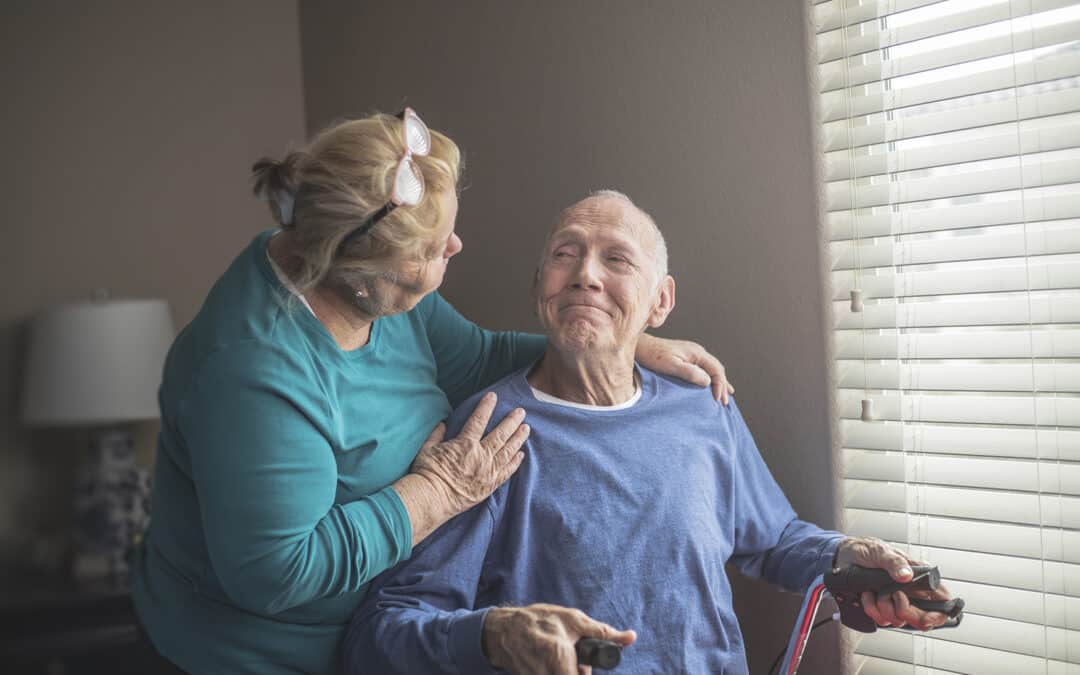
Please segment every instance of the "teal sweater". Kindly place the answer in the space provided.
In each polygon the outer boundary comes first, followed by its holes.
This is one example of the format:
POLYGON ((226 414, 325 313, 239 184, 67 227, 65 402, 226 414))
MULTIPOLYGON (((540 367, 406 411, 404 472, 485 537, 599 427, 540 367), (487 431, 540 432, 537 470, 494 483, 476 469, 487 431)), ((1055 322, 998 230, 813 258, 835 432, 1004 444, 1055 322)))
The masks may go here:
POLYGON ((435 292, 426 297, 411 311, 375 320, 367 346, 344 353, 317 319, 280 284, 265 254, 271 231, 259 234, 213 287, 198 315, 178 336, 167 358, 160 395, 161 426, 155 463, 152 524, 133 562, 133 591, 138 614, 157 649, 183 669, 197 673, 335 673, 341 670, 341 639, 372 577, 409 556, 412 531, 406 510, 390 484, 403 475, 432 428, 466 397, 541 355, 543 337, 484 331, 466 320, 435 292))

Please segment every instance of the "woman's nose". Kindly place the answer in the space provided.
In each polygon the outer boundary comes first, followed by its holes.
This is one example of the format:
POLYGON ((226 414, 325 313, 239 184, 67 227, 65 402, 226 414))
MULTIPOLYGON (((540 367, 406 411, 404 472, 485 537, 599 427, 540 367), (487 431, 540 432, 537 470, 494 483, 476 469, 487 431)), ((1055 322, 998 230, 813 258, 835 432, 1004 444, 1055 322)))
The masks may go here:
POLYGON ((463 243, 459 236, 454 232, 451 236, 446 249, 445 257, 448 259, 461 252, 463 248, 463 243))

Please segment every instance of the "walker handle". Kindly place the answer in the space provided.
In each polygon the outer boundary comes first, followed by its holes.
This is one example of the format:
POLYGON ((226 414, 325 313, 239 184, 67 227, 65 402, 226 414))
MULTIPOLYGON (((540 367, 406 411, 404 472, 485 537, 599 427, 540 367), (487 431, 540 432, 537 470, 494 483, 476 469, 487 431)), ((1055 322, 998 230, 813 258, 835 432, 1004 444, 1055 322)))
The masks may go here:
POLYGON ((577 641, 575 648, 579 665, 587 665, 598 669, 609 670, 618 666, 621 660, 621 646, 614 642, 602 639, 585 637, 577 641))
MULTIPOLYGON (((935 628, 952 628, 958 626, 961 622, 963 617, 964 599, 957 597, 946 601, 937 601, 914 599, 910 600, 911 604, 917 608, 925 612, 936 612, 944 614, 948 617, 945 623, 935 628)), ((919 630, 915 627, 905 624, 902 628, 909 630, 919 630)))
MULTIPOLYGON (((838 604, 842 622, 845 626, 864 633, 874 633, 877 629, 876 623, 866 615, 861 606, 861 594, 867 590, 882 595, 901 590, 910 597, 910 591, 935 591, 940 584, 940 574, 936 566, 914 566, 912 581, 905 583, 895 582, 886 570, 852 565, 845 568, 835 568, 824 575, 824 584, 838 604)), ((939 602, 911 598, 911 604, 924 611, 942 612, 950 618, 940 628, 956 627, 961 622, 964 603, 960 598, 939 602)))

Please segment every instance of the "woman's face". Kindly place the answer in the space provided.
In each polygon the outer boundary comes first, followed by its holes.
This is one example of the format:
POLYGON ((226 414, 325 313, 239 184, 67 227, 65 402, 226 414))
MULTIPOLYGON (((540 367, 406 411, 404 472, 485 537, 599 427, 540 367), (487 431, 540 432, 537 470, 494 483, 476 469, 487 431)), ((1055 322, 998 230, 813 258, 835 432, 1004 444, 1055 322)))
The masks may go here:
POLYGON ((461 251, 463 247, 462 241, 454 231, 459 199, 453 190, 437 195, 440 202, 440 219, 437 230, 439 243, 435 255, 427 261, 405 263, 397 271, 396 283, 388 284, 380 290, 380 296, 396 311, 409 311, 425 296, 437 289, 441 284, 444 278, 449 259, 461 251))

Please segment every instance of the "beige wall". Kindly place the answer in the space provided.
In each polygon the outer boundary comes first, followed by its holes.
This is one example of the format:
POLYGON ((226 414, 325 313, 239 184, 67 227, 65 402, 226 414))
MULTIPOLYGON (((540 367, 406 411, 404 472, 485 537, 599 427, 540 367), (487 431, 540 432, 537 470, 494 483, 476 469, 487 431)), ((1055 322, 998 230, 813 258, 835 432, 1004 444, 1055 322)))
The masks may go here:
MULTIPOLYGON (((336 117, 410 104, 434 127, 448 132, 467 152, 469 185, 462 199, 458 226, 466 247, 451 269, 443 291, 466 315, 490 327, 533 328, 527 297, 535 256, 552 214, 590 188, 611 187, 625 191, 654 215, 668 235, 678 303, 664 334, 698 339, 723 358, 738 389, 738 399, 764 455, 801 515, 824 524, 832 523, 833 503, 824 326, 802 1, 682 0, 674 3, 639 0, 550 0, 542 3, 488 2, 302 3, 301 21, 308 128, 316 129, 336 117)), ((739 608, 751 650, 752 671, 763 672, 791 629, 798 599, 740 583, 739 608)), ((816 636, 805 672, 837 672, 827 658, 831 639, 816 636)))
MULTIPOLYGON (((0 13, 0 41, 7 55, 0 62, 0 90, 3 96, 0 220, 5 242, 0 257, 0 448, 0 564, 25 559, 29 537, 63 528, 70 500, 71 467, 85 440, 80 434, 21 430, 16 418, 25 321, 36 311, 53 303, 86 299, 95 287, 108 287, 115 297, 163 297, 169 300, 178 328, 191 319, 216 276, 256 232, 270 225, 265 207, 249 195, 248 168, 261 155, 279 153, 288 142, 302 140, 304 134, 297 6, 294 0, 165 3, 142 1, 78 3, 36 1, 5 3, 0 13)), ((138 441, 144 453, 153 440, 153 427, 139 429, 138 441)))

